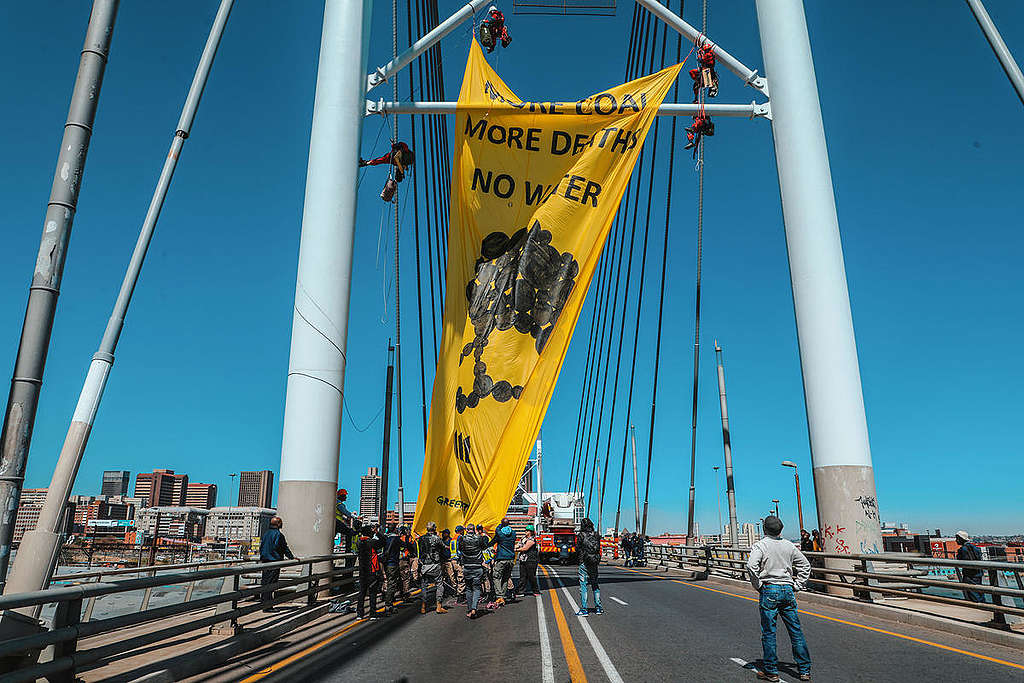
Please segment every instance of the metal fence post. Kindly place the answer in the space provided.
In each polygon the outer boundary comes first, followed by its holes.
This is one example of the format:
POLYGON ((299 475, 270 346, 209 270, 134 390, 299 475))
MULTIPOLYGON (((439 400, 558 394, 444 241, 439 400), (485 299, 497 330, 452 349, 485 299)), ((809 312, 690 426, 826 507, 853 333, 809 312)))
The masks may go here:
MULTIPOLYGON (((313 566, 311 562, 303 568, 304 575, 310 577, 308 584, 309 592, 307 596, 307 605, 311 606, 315 604, 317 596, 317 591, 315 590, 319 583, 319 579, 313 578, 313 566)), ((330 564, 333 570, 333 561, 330 564)))
MULTIPOLYGON (((67 627, 77 626, 81 622, 82 606, 82 598, 76 598, 58 602, 55 611, 52 629, 56 630, 67 627)), ((73 656, 77 649, 77 637, 52 645, 52 660, 73 656)), ((70 668, 47 676, 47 680, 53 683, 71 683, 76 680, 75 669, 73 664, 70 668)))
MULTIPOLYGON (((999 628, 1009 630, 1009 626, 1006 619, 1006 615, 1002 612, 993 612, 991 624, 999 628)), ((999 570, 995 569, 988 569, 990 587, 999 587, 1000 583, 999 576, 999 570)), ((992 593, 991 597, 994 605, 1003 606, 1003 596, 997 593, 992 593)))
MULTIPOLYGON (((859 600, 867 602, 873 602, 871 595, 870 590, 854 590, 854 596, 859 600)), ((860 560, 859 565, 860 572, 868 573, 868 560, 860 560)), ((867 577, 863 577, 863 582, 865 586, 869 586, 869 580, 867 577)), ((855 584, 858 579, 854 579, 855 584)))

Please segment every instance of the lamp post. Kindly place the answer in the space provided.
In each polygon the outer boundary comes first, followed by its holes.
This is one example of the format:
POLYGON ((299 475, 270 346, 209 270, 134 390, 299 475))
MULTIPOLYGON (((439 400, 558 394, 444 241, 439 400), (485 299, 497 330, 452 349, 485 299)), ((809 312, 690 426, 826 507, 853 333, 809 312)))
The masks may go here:
POLYGON ((782 462, 781 465, 786 467, 790 467, 794 469, 794 473, 796 490, 796 497, 798 508, 799 527, 802 532, 804 529, 804 524, 802 512, 802 506, 799 477, 797 465, 793 462, 788 460, 782 462))
POLYGON ((224 559, 227 560, 230 547, 231 528, 233 521, 233 508, 231 504, 231 492, 234 491, 234 480, 238 473, 230 473, 229 475, 231 479, 231 490, 229 490, 229 505, 227 519, 227 524, 225 532, 225 542, 224 559))
POLYGON ((772 501, 775 505, 774 509, 774 513, 776 517, 779 517, 779 499, 772 499, 772 501))
POLYGON ((718 530, 720 535, 722 532, 722 520, 720 500, 720 496, 721 490, 720 481, 717 475, 720 468, 719 466, 712 466, 716 474, 716 498, 718 510, 718 530))

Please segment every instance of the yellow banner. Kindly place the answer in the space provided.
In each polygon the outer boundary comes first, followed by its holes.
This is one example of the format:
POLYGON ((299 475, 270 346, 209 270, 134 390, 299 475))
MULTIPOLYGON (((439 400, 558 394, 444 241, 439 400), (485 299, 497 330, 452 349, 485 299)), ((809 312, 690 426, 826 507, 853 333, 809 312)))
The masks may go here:
POLYGON ((613 219, 654 115, 679 72, 680 64, 575 102, 524 102, 492 71, 475 40, 471 47, 458 102, 442 346, 433 389, 425 461, 414 522, 415 531, 422 532, 429 520, 449 529, 468 520, 492 528, 503 517, 522 474, 551 397, 574 328, 613 219))

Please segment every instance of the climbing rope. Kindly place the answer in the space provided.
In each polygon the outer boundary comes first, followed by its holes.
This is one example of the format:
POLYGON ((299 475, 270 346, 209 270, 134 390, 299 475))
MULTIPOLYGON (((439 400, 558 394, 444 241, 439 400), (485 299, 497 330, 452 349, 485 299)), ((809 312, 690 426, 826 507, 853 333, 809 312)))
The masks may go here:
MULTIPOLYGON (((705 138, 702 134, 698 143, 697 165, 698 169, 698 195, 696 255, 695 312, 693 382, 692 403, 690 482, 687 527, 687 539, 692 538, 694 530, 695 498, 695 474, 698 404, 699 368, 700 347, 699 342, 701 306, 702 264, 703 202, 704 180, 704 146, 705 138)), ((707 34, 707 18, 708 2, 703 0, 703 19, 702 36, 707 34)), ((705 92, 703 87, 699 89, 700 112, 704 111, 705 92)))

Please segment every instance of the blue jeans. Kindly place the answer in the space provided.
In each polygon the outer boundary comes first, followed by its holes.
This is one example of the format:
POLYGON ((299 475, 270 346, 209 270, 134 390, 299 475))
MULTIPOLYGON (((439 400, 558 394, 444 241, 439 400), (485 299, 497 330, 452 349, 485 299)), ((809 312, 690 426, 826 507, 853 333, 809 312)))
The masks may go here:
POLYGON ((483 567, 480 565, 465 565, 464 569, 465 591, 467 611, 476 611, 481 593, 481 581, 483 573, 483 567))
POLYGON ((588 606, 587 603, 588 585, 593 591, 595 607, 601 611, 600 591, 598 581, 598 564, 589 565, 584 562, 580 562, 579 567, 579 573, 581 604, 581 609, 586 610, 588 606))
POLYGON ((791 642, 793 654, 800 674, 809 673, 811 661, 799 619, 793 588, 789 585, 773 584, 766 584, 761 586, 759 603, 760 611, 764 669, 766 673, 778 674, 778 666, 776 636, 776 617, 780 616, 787 629, 791 642))

